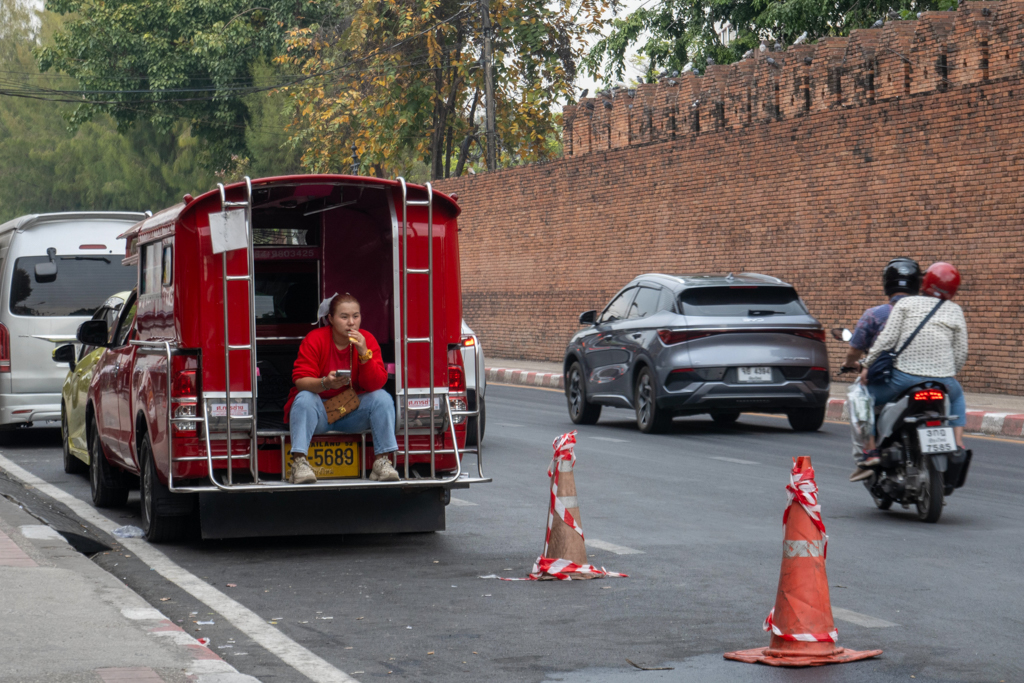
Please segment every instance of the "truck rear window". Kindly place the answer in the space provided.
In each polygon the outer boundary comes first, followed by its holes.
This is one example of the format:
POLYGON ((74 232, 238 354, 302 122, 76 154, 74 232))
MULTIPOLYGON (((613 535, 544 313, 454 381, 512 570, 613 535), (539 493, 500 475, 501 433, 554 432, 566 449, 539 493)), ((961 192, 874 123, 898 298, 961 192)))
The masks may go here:
POLYGON ((56 256, 57 272, 56 278, 49 282, 38 282, 35 276, 35 265, 49 261, 48 256, 19 257, 15 262, 10 290, 10 310, 14 315, 56 317, 63 316, 90 317, 112 295, 118 292, 132 289, 136 283, 136 269, 122 266, 120 255, 81 255, 61 256, 56 256))
POLYGON ((803 315, 808 313, 794 289, 789 287, 702 287, 686 290, 679 296, 683 314, 688 316, 747 317, 764 317, 776 315, 803 315))

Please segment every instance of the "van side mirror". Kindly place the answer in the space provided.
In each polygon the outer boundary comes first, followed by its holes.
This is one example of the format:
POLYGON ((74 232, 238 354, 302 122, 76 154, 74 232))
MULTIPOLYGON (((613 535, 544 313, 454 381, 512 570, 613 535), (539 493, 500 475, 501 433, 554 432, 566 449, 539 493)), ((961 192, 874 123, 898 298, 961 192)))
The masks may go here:
POLYGON ((47 283, 55 281, 57 276, 56 249, 50 246, 47 250, 48 261, 36 264, 34 268, 35 281, 38 283, 47 283))
POLYGON ((579 325, 594 325, 596 322, 596 318, 597 310, 590 310, 580 314, 579 319, 579 325))
POLYGON ((74 344, 66 344, 55 348, 52 353, 52 358, 54 362, 62 363, 67 362, 71 370, 74 370, 76 363, 76 354, 74 344))
POLYGON ((76 336, 77 340, 81 343, 88 346, 104 347, 108 346, 108 338, 109 332, 106 320, 89 320, 82 323, 79 327, 76 336))

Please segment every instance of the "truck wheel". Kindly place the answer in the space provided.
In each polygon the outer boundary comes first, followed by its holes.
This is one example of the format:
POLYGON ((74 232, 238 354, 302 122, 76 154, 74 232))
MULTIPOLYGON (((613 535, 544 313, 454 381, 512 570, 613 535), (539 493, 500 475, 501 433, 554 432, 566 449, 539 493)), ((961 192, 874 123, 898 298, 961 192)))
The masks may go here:
POLYGON ((943 491, 944 487, 943 474, 936 469, 932 458, 925 456, 921 456, 926 458, 926 467, 922 469, 922 473, 926 473, 927 481, 921 483, 916 504, 919 519, 925 522, 934 523, 938 521, 941 516, 943 507, 943 491))
POLYGON ((827 407, 823 406, 818 408, 803 409, 787 413, 789 423, 794 431, 803 432, 811 432, 819 430, 825 419, 827 407))
POLYGON ((574 424, 591 425, 596 424, 600 417, 602 405, 587 403, 584 375, 579 362, 574 362, 570 367, 566 380, 565 386, 569 415, 574 424))
POLYGON ((641 371, 636 382, 634 403, 638 428, 644 433, 660 433, 666 431, 672 423, 672 414, 657 406, 655 386, 652 371, 645 366, 641 371))
POLYGON ((62 401, 61 410, 61 432, 63 448, 63 464, 65 473, 72 474, 84 474, 88 469, 87 464, 70 452, 69 441, 69 431, 65 405, 62 401))
POLYGON ((119 507, 126 504, 129 491, 123 480, 123 475, 108 462, 104 453, 94 418, 90 432, 90 458, 89 469, 91 494, 93 503, 96 507, 103 508, 119 507))
POLYGON ((154 460, 149 435, 144 434, 139 452, 142 470, 140 485, 140 501, 142 528, 151 543, 162 543, 181 539, 185 534, 194 503, 194 499, 191 494, 175 494, 170 492, 166 485, 160 482, 154 460))
POLYGON ((486 403, 483 397, 478 400, 480 413, 478 418, 474 417, 467 419, 467 437, 466 442, 467 446, 478 446, 476 428, 476 420, 479 419, 480 423, 480 441, 484 436, 486 421, 486 403))

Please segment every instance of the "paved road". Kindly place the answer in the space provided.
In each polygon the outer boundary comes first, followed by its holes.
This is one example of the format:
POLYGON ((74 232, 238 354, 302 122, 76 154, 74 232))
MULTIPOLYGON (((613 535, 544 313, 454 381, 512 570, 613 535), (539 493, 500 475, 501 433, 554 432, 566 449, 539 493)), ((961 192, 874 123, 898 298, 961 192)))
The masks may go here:
MULTIPOLYGON (((851 468, 846 425, 830 422, 816 434, 792 433, 784 419, 746 415, 731 429, 702 418, 677 420, 671 435, 640 435, 626 411, 608 410, 598 425, 579 429, 576 476, 592 562, 631 577, 587 582, 507 582, 480 579, 479 575, 525 576, 542 545, 552 438, 571 428, 560 393, 494 385, 489 388, 485 470, 496 482, 456 493, 448 512, 448 531, 433 534, 199 542, 161 547, 172 560, 245 605, 301 645, 357 680, 506 681, 907 681, 1024 681, 1024 587, 1022 554, 1024 441, 972 436, 975 458, 967 486, 951 497, 939 525, 918 523, 913 510, 876 511, 863 487, 845 481, 851 468), (815 670, 787 671, 723 661, 722 652, 768 644, 760 624, 774 600, 780 561, 781 518, 791 455, 812 455, 830 539, 828 570, 841 644, 856 649, 882 648, 886 653, 877 660, 815 670), (627 665, 626 658, 641 665, 675 667, 672 671, 640 672, 627 665)), ((116 546, 95 558, 169 616, 203 637, 239 670, 267 681, 306 680, 216 613, 116 546)), ((56 432, 32 429, 1 450, 7 458, 81 499, 89 497, 87 480, 62 474, 56 432)), ((137 523, 138 501, 134 493, 126 509, 104 513, 119 523, 137 523)), ((8 483, 0 491, 31 497, 8 483)))

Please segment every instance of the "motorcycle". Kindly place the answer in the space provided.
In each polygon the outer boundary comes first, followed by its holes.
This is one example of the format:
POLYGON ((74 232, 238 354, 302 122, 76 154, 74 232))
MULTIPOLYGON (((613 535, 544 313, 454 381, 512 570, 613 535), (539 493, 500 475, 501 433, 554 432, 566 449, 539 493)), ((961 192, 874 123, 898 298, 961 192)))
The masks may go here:
MULTIPOLYGON (((924 381, 907 389, 886 404, 867 409, 876 429, 876 443, 881 461, 873 470, 872 476, 863 481, 877 508, 887 510, 897 501, 907 510, 911 504, 916 504, 918 519, 934 524, 941 516, 946 497, 964 485, 973 454, 971 450, 957 448, 951 423, 957 416, 949 415, 949 401, 946 388, 940 381, 924 381)), ((854 431, 854 457, 860 456, 864 445, 865 427, 864 412, 855 417, 855 406, 850 405, 851 425, 854 431)), ((833 330, 833 337, 847 343, 852 337, 852 332, 844 330, 833 330)), ((856 371, 840 369, 836 376, 856 371)))

